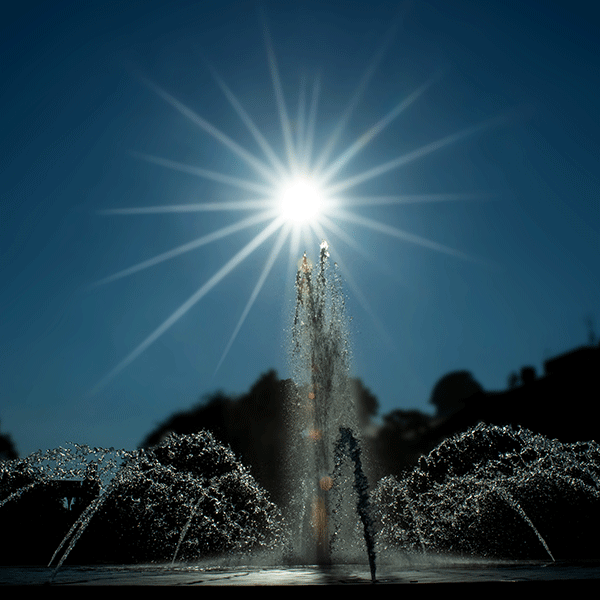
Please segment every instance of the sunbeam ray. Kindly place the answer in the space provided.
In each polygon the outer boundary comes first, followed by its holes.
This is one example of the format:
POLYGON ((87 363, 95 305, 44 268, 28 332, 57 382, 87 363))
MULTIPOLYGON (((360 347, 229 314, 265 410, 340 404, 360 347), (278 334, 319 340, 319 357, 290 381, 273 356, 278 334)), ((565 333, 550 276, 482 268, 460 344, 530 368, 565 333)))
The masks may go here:
POLYGON ((216 374, 226 357, 250 310, 257 298, 280 252, 282 247, 288 236, 291 228, 290 224, 286 224, 282 229, 275 244, 274 245, 256 284, 240 318, 215 370, 216 374))
POLYGON ((335 174, 339 172, 354 156, 362 150, 380 133, 387 127, 403 112, 412 104, 432 85, 436 78, 432 78, 399 103, 383 118, 362 135, 341 154, 339 158, 329 165, 329 167, 321 174, 324 182, 330 181, 335 174))
POLYGON ((154 257, 113 274, 92 284, 92 288, 103 285, 133 274, 185 253, 222 238, 269 219, 275 218, 273 212, 269 212, 251 216, 243 220, 213 232, 207 235, 160 254, 154 257))
POLYGON ((141 215, 196 212, 242 211, 262 209, 273 207, 273 200, 266 200, 242 200, 226 202, 199 203, 176 205, 164 205, 141 207, 129 207, 97 210, 96 214, 105 216, 118 215, 141 215))
MULTIPOLYGON (((336 252, 335 263, 344 276, 344 281, 352 290, 356 298, 363 309, 370 317, 383 339, 385 339, 390 348, 397 350, 397 345, 394 343, 387 330, 377 317, 370 304, 356 283, 349 270, 345 265, 341 257, 339 252, 336 252)), ((315 231, 322 239, 326 239, 325 233, 320 224, 316 224, 315 231)))
POLYGON ((366 217, 357 215, 341 209, 335 212, 337 218, 355 223, 362 226, 386 235, 409 242, 471 262, 484 263, 483 261, 446 246, 407 232, 391 226, 366 217))
POLYGON ((288 115, 278 70, 277 64, 268 29, 265 23, 263 30, 269 65, 273 87, 276 98, 276 102, 285 145, 289 168, 293 173, 296 169, 296 158, 294 152, 294 147, 291 126, 288 115))
POLYGON ((144 80, 147 86, 154 90, 157 94, 189 120, 198 126, 245 161, 251 167, 264 178, 272 183, 276 183, 277 179, 276 174, 263 163, 233 140, 199 115, 191 109, 149 80, 144 80))
POLYGON ((496 197, 494 194, 480 192, 476 193, 448 193, 383 196, 349 197, 344 195, 344 206, 348 207, 355 206, 378 206, 394 204, 404 204, 427 203, 461 201, 486 200, 496 197))
POLYGON ((273 191, 267 186, 250 181, 211 171, 202 168, 189 165, 168 159, 163 158, 132 151, 130 154, 135 157, 150 163, 165 167, 166 168, 190 174, 202 178, 219 182, 248 191, 253 191, 259 193, 264 196, 269 194, 273 191))
POLYGON ((308 172, 311 167, 312 153, 316 124, 316 120, 320 86, 320 79, 317 77, 313 83, 310 106, 307 120, 304 144, 302 154, 299 154, 298 160, 301 169, 308 172))
POLYGON ((292 228, 290 239, 289 252, 288 259, 287 280, 292 282, 298 267, 298 262, 300 251, 300 232, 298 228, 292 228))
POLYGON ((217 83, 232 106, 244 123, 271 163, 278 173, 280 177, 286 174, 285 168, 283 164, 279 159, 272 148, 249 115, 232 92, 212 66, 208 65, 211 72, 217 83))
POLYGON ((320 224, 326 229, 334 234, 339 239, 343 240, 346 244, 354 249, 354 250, 367 258, 371 259, 373 257, 366 252, 365 248, 361 245, 350 235, 325 215, 320 218, 320 224))
POLYGON ((300 162, 299 157, 303 157, 306 134, 305 128, 306 112, 306 81, 305 76, 301 78, 296 121, 296 147, 295 151, 296 163, 300 162))
POLYGON ((378 317, 367 299, 355 281, 351 273, 350 269, 347 268, 342 260, 338 258, 338 265, 344 276, 344 280, 352 290, 356 298, 363 309, 369 316, 379 333, 381 338, 385 340, 389 348, 395 351, 398 351, 398 346, 389 334, 389 330, 378 317))
POLYGON ((358 86, 353 95, 349 104, 342 115, 336 127, 315 163, 314 170, 318 173, 324 168, 339 138, 345 129, 350 119, 370 81, 386 52, 395 34, 397 23, 395 23, 388 31, 383 41, 361 79, 358 86))
POLYGON ((327 188, 327 193, 331 195, 351 188, 399 167, 467 137, 506 121, 508 115, 502 115, 475 125, 474 125, 425 145, 415 150, 357 175, 344 180, 327 188))
POLYGON ((96 394, 127 366, 139 356, 153 343, 181 318, 199 301, 236 267, 251 254, 254 250, 283 225, 283 219, 279 217, 271 222, 265 229, 256 236, 237 253, 185 302, 175 311, 141 343, 93 388, 92 394, 96 394))

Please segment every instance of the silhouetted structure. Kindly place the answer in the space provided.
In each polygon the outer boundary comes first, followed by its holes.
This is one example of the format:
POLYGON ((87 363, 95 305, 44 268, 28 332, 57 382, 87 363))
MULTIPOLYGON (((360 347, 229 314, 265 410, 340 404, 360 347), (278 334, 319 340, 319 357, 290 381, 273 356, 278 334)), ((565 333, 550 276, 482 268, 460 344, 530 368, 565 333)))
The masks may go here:
POLYGON ((425 434, 430 430, 433 419, 428 415, 417 410, 403 410, 397 409, 383 416, 383 423, 374 436, 367 438, 371 458, 373 462, 372 469, 375 481, 388 475, 399 475, 407 468, 416 464, 420 456, 427 453, 431 449, 425 434))
POLYGON ((477 392, 465 400, 463 406, 426 434, 431 444, 436 443, 454 433, 463 431, 481 421, 498 425, 522 426, 551 438, 556 438, 563 442, 572 442, 598 439, 600 427, 595 416, 595 407, 599 398, 600 347, 587 345, 573 350, 545 361, 543 375, 538 377, 533 367, 522 367, 519 381, 512 380, 513 386, 502 392, 477 392))
POLYGON ((219 441, 229 446, 245 465, 249 466, 256 480, 275 497, 279 494, 278 483, 281 479, 284 447, 284 400, 286 393, 292 393, 292 382, 278 379, 275 371, 271 370, 259 378, 248 393, 234 399, 228 397, 221 392, 216 393, 188 411, 176 413, 147 436, 142 443, 142 447, 154 446, 168 437, 170 433, 191 434, 205 429, 211 431, 219 441))
POLYGON ((415 410, 396 410, 383 417, 383 424, 375 436, 370 439, 371 451, 375 458, 377 478, 390 474, 399 475, 408 468, 413 468, 421 457, 449 437, 465 431, 481 422, 497 425, 521 426, 563 442, 571 442, 595 440, 599 438, 600 428, 595 417, 595 405, 599 400, 600 346, 589 345, 578 348, 545 361, 543 376, 538 377, 533 366, 523 366, 518 374, 513 372, 508 379, 508 389, 504 391, 486 392, 468 371, 455 371, 444 376, 435 384, 430 401, 438 410, 434 417, 415 410))

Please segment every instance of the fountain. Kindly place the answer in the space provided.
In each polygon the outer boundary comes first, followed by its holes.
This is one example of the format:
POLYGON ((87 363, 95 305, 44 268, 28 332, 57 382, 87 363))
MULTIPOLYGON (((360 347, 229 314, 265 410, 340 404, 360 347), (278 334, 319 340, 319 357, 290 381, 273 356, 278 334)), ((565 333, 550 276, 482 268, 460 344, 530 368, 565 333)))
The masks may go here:
POLYGON ((209 431, 191 435, 172 436, 150 450, 120 451, 88 448, 84 446, 33 454, 23 459, 0 464, 0 527, 3 533, 2 564, 46 564, 57 572, 67 559, 74 564, 166 562, 270 548, 281 538, 279 511, 229 449, 216 441, 209 431), (65 483, 74 497, 72 501, 65 502, 65 483), (73 483, 80 488, 73 493, 73 483))
POLYGON ((289 484, 294 491, 290 504, 290 525, 297 558, 310 563, 328 564, 335 560, 332 554, 337 552, 339 560, 356 559, 356 552, 367 552, 372 580, 375 581, 375 558, 374 527, 370 511, 367 480, 362 465, 358 435, 357 416, 349 373, 349 345, 344 310, 344 299, 338 274, 330 271, 328 243, 321 243, 318 264, 314 270, 305 253, 299 265, 296 281, 297 297, 292 332, 292 361, 297 392, 288 401, 289 438, 290 442, 288 471, 291 475, 289 484), (362 531, 363 542, 356 539, 357 531, 362 531))
POLYGON ((229 450, 206 431, 193 435, 171 436, 150 450, 122 451, 91 449, 84 446, 36 453, 25 459, 2 464, 0 472, 0 525, 5 533, 2 562, 33 563, 44 561, 51 547, 31 544, 33 537, 57 538, 59 530, 66 530, 47 563, 57 573, 67 560, 80 563, 135 563, 157 561, 188 561, 270 551, 289 563, 326 565, 338 560, 348 561, 350 553, 368 557, 371 580, 375 580, 375 538, 348 367, 349 348, 345 328, 340 280, 335 273, 330 277, 328 247, 322 243, 315 281, 306 255, 301 262, 297 278, 297 300, 293 331, 296 384, 288 399, 287 414, 290 427, 289 488, 294 490, 285 518, 229 450), (31 531, 27 528, 27 517, 31 512, 42 516, 31 531))
POLYGON ((481 423, 467 431, 448 438, 426 456, 421 457, 419 465, 405 478, 386 477, 379 482, 374 497, 382 524, 380 534, 384 545, 404 553, 447 554, 505 559, 534 560, 583 559, 598 558, 600 491, 600 446, 594 441, 564 444, 522 428, 491 426, 481 423))
MULTIPOLYGON (((524 429, 483 424, 443 441, 403 477, 385 477, 369 492, 367 480, 369 457, 364 457, 349 373, 350 353, 340 276, 329 261, 328 245, 323 241, 316 267, 304 255, 297 272, 295 313, 291 333, 294 380, 286 404, 289 446, 287 461, 287 506, 277 507, 232 452, 207 431, 169 437, 148 450, 116 451, 74 445, 0 463, 1 565, 47 565, 26 573, 26 582, 57 582, 58 573, 69 583, 88 582, 91 565, 134 565, 130 569, 98 566, 96 582, 114 582, 125 576, 127 583, 301 583, 354 582, 360 565, 367 562, 371 580, 385 582, 468 580, 483 561, 537 561, 534 566, 560 565, 561 560, 599 558, 600 446, 594 441, 564 444, 524 429), (335 572, 341 564, 351 571, 335 572), (88 565, 78 572, 76 564, 88 565)), ((600 578, 596 565, 586 570, 529 569, 529 578, 600 578)), ((487 578, 494 581, 510 578, 516 573, 493 562, 484 562, 487 578)), ((0 566, 0 583, 23 582, 23 568, 11 572, 0 566)), ((523 562, 517 564, 519 577, 524 578, 523 562)))

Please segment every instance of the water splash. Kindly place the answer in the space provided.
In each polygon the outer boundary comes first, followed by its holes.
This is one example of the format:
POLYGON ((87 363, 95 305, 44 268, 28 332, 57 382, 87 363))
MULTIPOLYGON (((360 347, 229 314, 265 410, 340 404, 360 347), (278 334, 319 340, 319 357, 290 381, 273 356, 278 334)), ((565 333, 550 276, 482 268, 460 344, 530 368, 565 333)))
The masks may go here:
POLYGON ((102 562, 120 564, 175 560, 196 560, 200 557, 272 549, 281 539, 281 517, 279 511, 229 449, 218 443, 208 431, 186 436, 172 435, 153 449, 128 452, 77 447, 72 450, 60 449, 0 464, 0 528, 3 532, 2 563, 41 564, 54 565, 53 577, 67 559, 83 564, 102 562), (72 502, 64 503, 65 488, 76 495, 72 502), (72 485, 77 476, 84 485, 72 485))
POLYGON ((448 553, 472 556, 517 559, 589 558, 598 555, 597 539, 600 532, 597 515, 600 504, 600 447, 596 442, 562 443, 524 429, 480 424, 470 430, 447 439, 421 460, 418 466, 403 478, 387 477, 380 481, 373 495, 381 525, 380 535, 386 549, 405 552, 448 553))
POLYGON ((373 577, 375 572, 374 528, 369 516, 368 487, 360 459, 357 413, 349 371, 350 348, 346 326, 345 305, 340 278, 336 269, 331 269, 327 241, 320 245, 319 261, 314 268, 305 254, 300 263, 296 279, 296 301, 292 333, 292 368, 297 394, 289 399, 288 413, 290 446, 288 471, 293 492, 290 503, 289 516, 296 559, 309 563, 326 564, 333 562, 334 554, 357 557, 359 551, 355 531, 358 520, 363 522, 363 557, 365 542, 373 577))

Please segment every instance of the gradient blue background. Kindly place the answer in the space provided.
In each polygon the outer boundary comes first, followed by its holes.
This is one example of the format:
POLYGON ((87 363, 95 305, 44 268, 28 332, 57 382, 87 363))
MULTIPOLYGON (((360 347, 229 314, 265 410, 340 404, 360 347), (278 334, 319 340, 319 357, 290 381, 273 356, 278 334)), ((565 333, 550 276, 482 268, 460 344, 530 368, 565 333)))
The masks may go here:
MULTIPOLYGON (((257 3, 240 1, 146 2, 21 2, 2 16, 0 118, 0 421, 22 455, 71 441, 105 447, 135 447, 158 422, 219 389, 231 394, 242 393, 270 367, 287 378, 287 332, 293 307, 293 280, 288 279, 287 254, 278 262, 218 372, 214 372, 271 248, 267 242, 106 386, 93 395, 90 390, 261 229, 254 228, 111 284, 89 289, 95 281, 241 218, 248 213, 102 216, 97 211, 111 208, 241 199, 240 191, 136 160, 130 151, 145 152, 242 177, 252 177, 249 167, 140 83, 139 74, 156 83, 257 155, 261 153, 216 84, 204 60, 211 62, 275 148, 284 151, 257 3)), ((369 256, 362 256, 339 240, 330 239, 386 333, 386 337, 347 287, 353 346, 353 371, 379 399, 381 414, 396 408, 434 410, 427 402, 435 382, 450 370, 468 369, 486 390, 505 389, 509 373, 531 363, 541 372, 543 360, 588 342, 588 316, 598 322, 600 213, 598 178, 600 128, 598 118, 599 52, 597 15, 588 2, 339 2, 263 2, 290 114, 295 115, 301 79, 322 75, 316 146, 328 137, 395 21, 397 29, 339 143, 339 152, 437 71, 442 78, 348 165, 344 175, 357 173, 500 113, 511 116, 503 123, 364 184, 354 194, 482 193, 480 200, 361 208, 356 212, 458 250, 482 262, 471 262, 355 226, 346 228, 369 256)))

